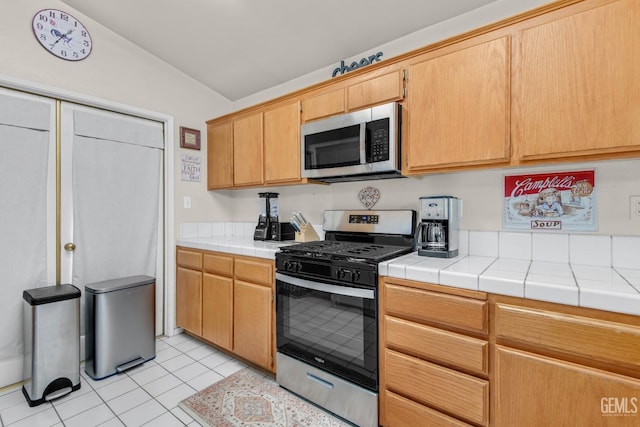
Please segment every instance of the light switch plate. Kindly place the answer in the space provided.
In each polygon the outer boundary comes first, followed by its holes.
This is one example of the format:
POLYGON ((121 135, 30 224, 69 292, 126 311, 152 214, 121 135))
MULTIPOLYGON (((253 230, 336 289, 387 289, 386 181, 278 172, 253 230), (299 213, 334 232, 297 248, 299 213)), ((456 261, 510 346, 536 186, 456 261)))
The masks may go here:
POLYGON ((640 220, 640 196, 630 196, 629 210, 630 214, 630 219, 633 220, 640 220))
POLYGON ((185 196, 184 199, 184 208, 187 209, 191 208, 191 197, 189 196, 185 196))

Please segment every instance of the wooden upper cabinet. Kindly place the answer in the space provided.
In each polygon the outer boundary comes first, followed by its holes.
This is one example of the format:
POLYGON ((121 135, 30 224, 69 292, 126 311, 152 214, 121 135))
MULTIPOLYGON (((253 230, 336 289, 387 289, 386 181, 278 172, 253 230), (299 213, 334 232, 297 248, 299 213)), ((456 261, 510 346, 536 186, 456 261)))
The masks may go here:
POLYGON ((510 83, 509 60, 510 46, 508 36, 452 51, 448 49, 440 56, 429 55, 428 59, 410 65, 408 71, 407 94, 406 102, 408 110, 406 119, 408 130, 405 147, 407 155, 406 173, 419 173, 441 168, 507 162, 510 156, 510 134, 509 111, 510 83))
POLYGON ((369 106, 402 99, 403 95, 403 74, 402 70, 392 72, 356 84, 350 85, 347 89, 347 111, 357 110, 369 106))
POLYGON ((302 101, 302 111, 303 121, 310 121, 346 112, 345 95, 345 90, 342 88, 325 93, 306 99, 302 101))
POLYGON ((300 153, 301 148, 300 135, 300 103, 298 101, 264 112, 264 177, 265 183, 283 183, 300 181, 301 168, 300 153))
POLYGON ((514 48, 514 98, 518 107, 514 109, 514 124, 518 125, 514 134, 514 142, 522 160, 598 155, 640 150, 640 59, 637 54, 640 50, 640 32, 637 27, 640 16, 640 3, 636 0, 619 0, 544 24, 523 30, 520 35, 519 50, 514 48))
POLYGON ((258 113, 233 121, 233 182, 234 186, 244 186, 259 185, 263 183, 263 113, 258 113))
POLYGON ((211 190, 223 188, 229 188, 233 186, 233 128, 232 121, 218 124, 211 124, 207 126, 207 189, 211 190))

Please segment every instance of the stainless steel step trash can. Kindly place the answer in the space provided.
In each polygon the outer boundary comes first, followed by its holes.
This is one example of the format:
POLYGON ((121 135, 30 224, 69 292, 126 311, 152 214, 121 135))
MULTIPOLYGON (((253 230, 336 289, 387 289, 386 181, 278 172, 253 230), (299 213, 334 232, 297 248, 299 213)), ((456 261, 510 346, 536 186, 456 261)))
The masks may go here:
POLYGON ((23 305, 25 355, 23 369, 24 382, 22 390, 28 404, 32 407, 65 395, 80 388, 80 290, 73 285, 66 284, 32 289, 23 291, 24 307, 23 305))
POLYGON ((85 285, 86 338, 85 343, 85 371, 91 378, 99 380, 131 368, 155 358, 155 277, 140 275, 109 280, 85 285))

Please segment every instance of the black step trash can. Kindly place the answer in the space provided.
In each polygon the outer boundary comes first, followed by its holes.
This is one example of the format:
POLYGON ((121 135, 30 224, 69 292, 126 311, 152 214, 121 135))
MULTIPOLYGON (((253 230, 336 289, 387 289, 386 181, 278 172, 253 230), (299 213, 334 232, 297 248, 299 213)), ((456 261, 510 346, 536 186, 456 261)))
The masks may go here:
POLYGON ((73 285, 65 284, 27 290, 23 291, 24 307, 24 335, 25 353, 23 371, 24 383, 22 390, 28 404, 32 407, 65 395, 80 388, 80 290, 73 285))
POLYGON ((85 371, 92 379, 99 380, 134 367, 155 358, 155 278, 143 275, 139 275, 103 281, 85 285, 86 338, 85 343, 85 371))

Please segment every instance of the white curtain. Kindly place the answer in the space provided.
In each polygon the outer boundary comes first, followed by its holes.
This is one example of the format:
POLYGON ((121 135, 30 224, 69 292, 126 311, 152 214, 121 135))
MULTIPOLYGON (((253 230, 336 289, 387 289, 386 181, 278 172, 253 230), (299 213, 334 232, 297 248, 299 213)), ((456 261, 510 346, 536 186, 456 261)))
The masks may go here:
MULTIPOLYGON (((73 208, 73 241, 76 247, 73 257, 73 284, 83 290, 86 285, 99 281, 140 274, 156 277, 158 241, 158 227, 162 172, 163 127, 161 123, 100 111, 74 110, 72 178, 73 208)), ((81 323, 81 334, 84 335, 84 318, 81 323)))
POLYGON ((0 387, 22 380, 23 342, 23 302, 22 294, 24 290, 55 284, 47 274, 48 268, 47 221, 47 192, 49 168, 48 164, 51 136, 49 131, 53 113, 53 101, 12 93, 2 90, 0 97, 0 326, 0 387))

